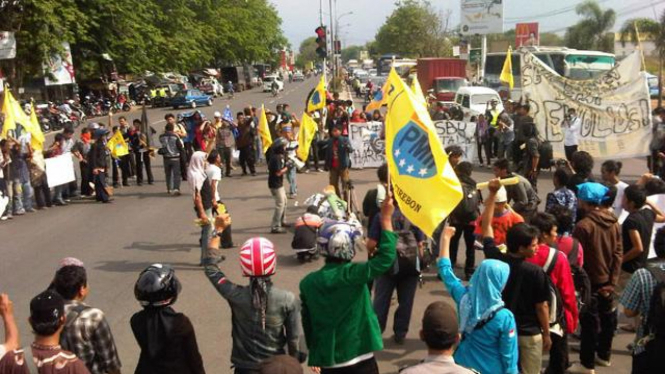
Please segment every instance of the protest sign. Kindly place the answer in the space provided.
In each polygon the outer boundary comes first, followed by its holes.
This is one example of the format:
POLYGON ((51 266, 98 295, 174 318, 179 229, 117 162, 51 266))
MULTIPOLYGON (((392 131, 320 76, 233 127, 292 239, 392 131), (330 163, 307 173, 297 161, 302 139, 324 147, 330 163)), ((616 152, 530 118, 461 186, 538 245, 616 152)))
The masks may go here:
MULTIPOLYGON (((357 169, 379 167, 385 162, 385 142, 382 135, 383 125, 381 122, 370 122, 366 123, 351 123, 349 126, 349 138, 354 151, 351 155, 352 167, 357 169)), ((444 148, 451 145, 457 145, 461 147, 464 153, 462 160, 473 162, 477 159, 477 147, 474 135, 476 127, 476 123, 457 121, 438 121, 433 123, 438 136, 444 148)))
POLYGON ((71 154, 67 153, 67 154, 45 159, 46 167, 46 173, 48 184, 50 188, 71 182, 75 180, 74 167, 71 154))
POLYGON ((646 76, 640 69, 641 61, 638 53, 633 53, 617 64, 613 69, 591 80, 574 80, 561 77, 531 53, 527 52, 522 55, 521 74, 523 93, 531 107, 531 113, 537 125, 541 136, 552 143, 555 157, 564 157, 563 141, 564 133, 562 128, 568 109, 575 108, 582 123, 579 133, 579 150, 587 151, 595 158, 627 158, 647 155, 651 133, 651 108, 646 76))

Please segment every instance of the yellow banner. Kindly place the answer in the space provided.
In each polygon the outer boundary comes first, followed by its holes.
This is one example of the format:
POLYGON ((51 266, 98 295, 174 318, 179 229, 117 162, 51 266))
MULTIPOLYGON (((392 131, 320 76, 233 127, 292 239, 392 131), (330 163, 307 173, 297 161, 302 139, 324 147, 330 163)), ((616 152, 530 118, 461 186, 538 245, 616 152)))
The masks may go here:
POLYGON ((268 149, 273 143, 266 114, 264 105, 262 105, 261 111, 261 115, 259 120, 258 133, 261 138, 262 142, 262 150, 264 155, 268 149))
POLYGON ((127 144, 124 139, 120 130, 117 130, 111 138, 107 141, 107 147, 111 152, 112 157, 116 158, 116 159, 125 155, 129 154, 129 149, 127 144))
POLYGON ((440 142, 432 122, 424 106, 420 104, 415 96, 392 68, 387 84, 388 111, 385 124, 386 154, 392 187, 399 207, 406 218, 431 238, 436 227, 452 212, 462 198, 462 188, 451 166, 440 142))
POLYGON ((16 101, 9 89, 5 87, 3 102, 1 111, 4 115, 4 124, 2 130, 1 137, 6 138, 9 130, 16 130, 16 125, 19 124, 27 128, 30 124, 30 119, 26 113, 23 110, 18 101, 16 101))
POLYGON ((418 80, 417 74, 415 75, 414 75, 411 83, 411 87, 410 87, 418 102, 427 107, 427 100, 426 100, 423 92, 418 80))
POLYGON ((311 113, 316 110, 322 109, 325 107, 326 103, 325 75, 322 75, 319 83, 308 99, 306 110, 307 113, 311 113))
POLYGON ((500 81, 507 83, 512 90, 514 86, 514 80, 512 70, 512 60, 511 56, 512 52, 509 46, 500 77, 500 81))
POLYGON ((297 150, 297 157, 303 161, 307 161, 311 145, 314 138, 318 129, 318 125, 307 113, 303 113, 301 124, 298 137, 299 146, 297 150))

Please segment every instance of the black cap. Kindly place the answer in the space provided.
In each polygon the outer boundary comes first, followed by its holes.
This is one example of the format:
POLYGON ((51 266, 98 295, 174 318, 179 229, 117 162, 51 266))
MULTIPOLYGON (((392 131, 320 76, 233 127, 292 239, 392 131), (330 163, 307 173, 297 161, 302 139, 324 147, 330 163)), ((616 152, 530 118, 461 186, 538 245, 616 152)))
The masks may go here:
POLYGON ((30 303, 30 317, 33 324, 49 324, 56 323, 64 314, 64 300, 57 292, 50 290, 46 290, 33 298, 30 303))
POLYGON ((425 311, 422 322, 422 328, 424 340, 429 348, 438 349, 447 349, 456 343, 459 331, 458 326, 458 322, 456 313, 452 306, 442 301, 438 301, 430 304, 425 311))

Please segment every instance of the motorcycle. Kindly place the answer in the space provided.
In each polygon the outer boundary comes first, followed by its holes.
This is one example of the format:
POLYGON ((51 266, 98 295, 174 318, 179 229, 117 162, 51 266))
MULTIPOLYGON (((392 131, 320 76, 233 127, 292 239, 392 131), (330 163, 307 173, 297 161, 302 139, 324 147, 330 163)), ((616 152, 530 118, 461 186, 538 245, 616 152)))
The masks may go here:
POLYGON ((276 97, 278 94, 278 90, 276 88, 272 87, 271 89, 271 93, 273 97, 276 97))

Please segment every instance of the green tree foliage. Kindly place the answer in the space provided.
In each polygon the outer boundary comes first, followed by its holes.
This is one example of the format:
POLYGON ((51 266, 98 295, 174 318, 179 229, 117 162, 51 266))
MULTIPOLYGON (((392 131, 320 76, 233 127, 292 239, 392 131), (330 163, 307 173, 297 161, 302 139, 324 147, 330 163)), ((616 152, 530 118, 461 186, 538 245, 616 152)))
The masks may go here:
POLYGON ((616 18, 616 12, 612 9, 603 10, 595 0, 587 0, 577 5, 576 12, 583 18, 578 23, 568 28, 565 35, 566 45, 573 48, 591 50, 598 50, 608 52, 613 52, 614 48, 614 36, 611 30, 614 25, 616 18))
POLYGON ((296 65, 302 68, 309 62, 317 61, 320 59, 316 53, 318 45, 316 41, 317 37, 311 37, 302 41, 300 45, 298 55, 296 59, 296 65))
POLYGON ((623 45, 628 40, 634 43, 638 43, 638 32, 641 37, 648 36, 653 40, 658 51, 659 56, 658 61, 659 88, 658 101, 658 106, 662 106, 663 66, 663 60, 665 57, 665 10, 658 21, 647 18, 639 18, 626 20, 620 31, 620 39, 623 45))
POLYGON ((354 59, 358 60, 360 56, 360 53, 364 48, 361 46, 352 45, 342 49, 341 53, 341 57, 344 62, 346 62, 352 59, 354 59))
POLYGON ((63 41, 70 43, 78 78, 99 77, 99 61, 104 53, 112 57, 120 73, 140 74, 146 71, 175 71, 184 72, 203 67, 219 67, 230 64, 277 61, 277 51, 289 45, 281 31, 281 21, 275 8, 268 0, 0 0, 0 29, 17 32, 17 58, 0 66, 7 72, 11 79, 20 81, 23 76, 41 76, 42 64, 46 57, 59 52, 63 41))
POLYGON ((447 24, 449 17, 436 11, 427 0, 406 0, 397 3, 397 7, 380 28, 376 35, 376 48, 380 54, 387 53, 397 53, 407 57, 437 57, 451 55, 451 44, 447 36, 447 24))

